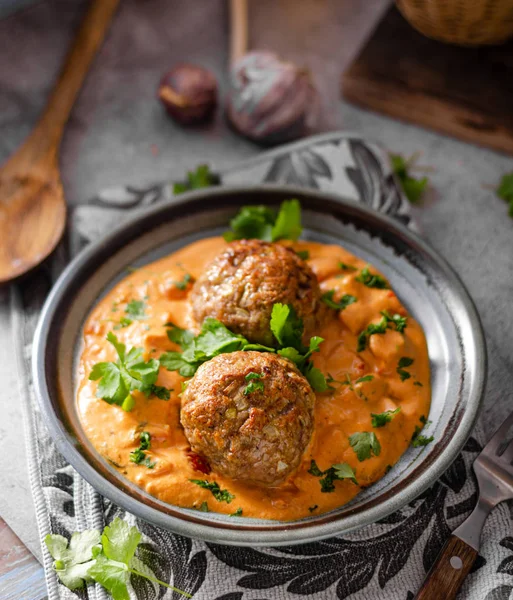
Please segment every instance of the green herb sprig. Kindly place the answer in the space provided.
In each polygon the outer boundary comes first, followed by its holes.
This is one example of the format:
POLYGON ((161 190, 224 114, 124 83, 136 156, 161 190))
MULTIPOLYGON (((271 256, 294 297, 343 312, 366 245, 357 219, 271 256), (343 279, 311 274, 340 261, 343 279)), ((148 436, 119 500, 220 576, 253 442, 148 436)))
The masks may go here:
POLYGON ((352 448, 356 454, 359 461, 361 462, 370 458, 372 455, 379 456, 381 451, 381 446, 376 436, 373 432, 358 432, 353 434, 349 437, 349 441, 352 448))
POLYGON ((313 476, 322 478, 319 481, 322 493, 329 493, 335 490, 334 482, 340 480, 348 479, 358 486, 354 470, 346 463, 342 463, 336 464, 323 471, 316 464, 315 460, 311 460, 311 465, 308 471, 313 476))
POLYGON ((195 170, 187 172, 186 181, 175 183, 173 187, 173 193, 176 195, 193 190, 200 189, 220 184, 220 179, 218 175, 210 171, 208 165, 203 164, 198 166, 195 170))
POLYGON ((372 335, 386 333, 387 329, 391 328, 403 334, 407 324, 407 318, 397 314, 390 315, 387 311, 381 311, 382 319, 377 323, 371 323, 359 334, 357 344, 357 351, 362 352, 367 346, 369 339, 372 335))
POLYGON ((60 581, 71 590, 81 589, 89 582, 96 582, 103 586, 112 596, 113 600, 130 600, 129 585, 131 575, 135 575, 171 590, 188 598, 193 598, 190 594, 156 578, 148 566, 135 556, 136 551, 142 536, 138 529, 117 518, 110 525, 105 527, 102 533, 97 530, 87 530, 80 533, 73 533, 69 542, 65 537, 57 534, 48 534, 44 540, 47 548, 54 561, 53 566, 60 581))
POLYGON ((394 410, 388 410, 381 413, 375 414, 377 413, 371 413, 371 423, 373 427, 377 428, 385 426, 387 423, 391 422, 396 415, 400 412, 401 408, 399 407, 394 410))
POLYGON ((189 481, 195 484, 204 489, 209 490, 217 501, 222 502, 231 503, 235 496, 225 489, 221 489, 218 483, 214 481, 212 482, 207 480, 191 479, 189 481))
POLYGON ((499 185, 496 190, 497 196, 505 201, 508 205, 508 213, 511 218, 513 218, 513 172, 503 176, 499 185))
POLYGON ((151 469, 155 468, 156 463, 152 461, 146 454, 146 450, 149 450, 151 445, 151 437, 150 432, 144 431, 140 433, 140 443, 138 448, 130 453, 130 461, 136 464, 141 464, 151 469))
POLYGON ((389 287, 388 281, 380 275, 376 274, 371 274, 369 269, 370 265, 366 265, 361 271, 355 278, 355 280, 365 285, 366 287, 380 289, 388 289, 389 287))
POLYGON ((410 175, 410 169, 414 164, 417 157, 415 154, 407 160, 403 156, 396 154, 390 154, 390 158, 393 171, 397 177, 404 193, 408 199, 413 204, 418 204, 428 184, 428 178, 424 177, 417 179, 410 175))
POLYGON ((338 301, 334 301, 335 290, 329 290, 323 294, 321 298, 324 303, 331 308, 341 311, 357 301, 357 299, 354 295, 346 294, 342 295, 338 301))

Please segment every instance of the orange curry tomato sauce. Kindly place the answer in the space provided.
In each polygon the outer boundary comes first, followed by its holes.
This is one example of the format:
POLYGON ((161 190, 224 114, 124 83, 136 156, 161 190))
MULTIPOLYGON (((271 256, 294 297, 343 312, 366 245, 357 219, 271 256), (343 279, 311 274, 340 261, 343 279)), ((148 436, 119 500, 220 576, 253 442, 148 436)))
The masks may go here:
POLYGON ((83 428, 98 452, 125 476, 152 495, 166 502, 183 507, 198 508, 206 501, 211 512, 232 513, 242 507, 243 516, 283 520, 291 520, 331 510, 351 500, 362 488, 381 478, 406 450, 421 416, 428 415, 430 403, 430 376, 426 340, 420 325, 410 316, 404 334, 391 329, 384 334, 372 335, 366 350, 357 354, 357 335, 371 322, 379 322, 381 310, 407 315, 406 311, 393 291, 367 287, 354 279, 366 263, 338 246, 309 242, 291 244, 295 250, 309 250, 308 262, 318 277, 323 292, 334 288, 336 300, 344 293, 355 295, 358 300, 337 314, 317 334, 325 339, 314 358, 315 365, 338 381, 346 380, 348 374, 352 382, 370 373, 373 380, 350 385, 333 384, 335 391, 316 394, 314 435, 298 470, 277 488, 263 488, 227 478, 213 472, 207 475, 195 469, 188 455, 189 446, 180 423, 180 397, 182 377, 161 367, 157 384, 173 389, 169 402, 135 392, 135 408, 129 413, 96 397, 97 382, 87 380, 93 365, 101 361, 114 361, 117 357, 106 336, 124 316, 127 303, 133 300, 144 300, 146 317, 124 328, 117 328, 115 333, 128 347, 143 347, 145 360, 167 351, 181 349, 168 340, 164 324, 168 322, 197 331, 187 298, 190 287, 182 291, 175 286, 188 273, 197 278, 204 267, 226 244, 222 238, 211 238, 196 242, 167 257, 128 274, 95 308, 84 326, 84 347, 79 366, 78 408, 83 428), (355 470, 358 486, 349 480, 336 481, 333 493, 322 493, 318 478, 308 473, 312 458, 322 471, 337 463, 347 463, 355 470), (367 431, 375 433, 381 445, 381 454, 359 462, 349 442, 350 434, 367 431), (151 433, 151 450, 146 453, 156 464, 153 469, 129 461, 129 454, 139 446, 139 435, 142 430, 151 433), (230 504, 217 501, 210 491, 191 483, 189 479, 209 479, 236 496, 230 504), (380 413, 400 406, 401 410, 389 423, 379 428, 371 427, 371 413, 380 413), (402 356, 413 358, 409 379, 402 381, 396 369, 402 356), (340 270, 339 261, 356 267, 358 271, 340 270))

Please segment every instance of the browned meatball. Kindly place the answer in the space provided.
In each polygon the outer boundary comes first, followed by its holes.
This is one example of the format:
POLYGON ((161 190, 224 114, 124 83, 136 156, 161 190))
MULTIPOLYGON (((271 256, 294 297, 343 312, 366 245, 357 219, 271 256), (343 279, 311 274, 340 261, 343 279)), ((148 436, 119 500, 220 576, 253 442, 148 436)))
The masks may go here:
POLYGON ((315 396, 309 384, 292 362, 275 354, 250 351, 242 351, 220 355, 203 364, 190 381, 182 395, 181 421, 192 450, 207 459, 214 471, 232 478, 269 486, 280 484, 298 465, 311 437, 313 429, 313 413, 315 396))
POLYGON ((321 295, 317 278, 309 266, 292 250, 281 245, 254 240, 239 240, 232 243, 208 265, 193 287, 190 298, 195 319, 201 324, 206 317, 216 318, 234 332, 242 335, 252 342, 271 346, 276 344, 270 328, 271 309, 275 303, 291 304, 304 324, 305 338, 309 338, 318 324, 317 321, 323 304, 320 300, 321 295))

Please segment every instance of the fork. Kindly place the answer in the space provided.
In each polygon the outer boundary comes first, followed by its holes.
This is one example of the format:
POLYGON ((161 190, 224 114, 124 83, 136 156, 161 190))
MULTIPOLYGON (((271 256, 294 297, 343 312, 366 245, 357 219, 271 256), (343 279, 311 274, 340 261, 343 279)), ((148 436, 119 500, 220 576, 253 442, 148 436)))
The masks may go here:
POLYGON ((493 508, 503 501, 513 498, 513 440, 506 444, 508 431, 513 424, 513 414, 512 412, 495 433, 474 462, 473 468, 477 478, 479 490, 478 502, 472 513, 452 534, 442 549, 414 600, 453 600, 477 558, 479 549, 481 532, 485 521, 493 508))

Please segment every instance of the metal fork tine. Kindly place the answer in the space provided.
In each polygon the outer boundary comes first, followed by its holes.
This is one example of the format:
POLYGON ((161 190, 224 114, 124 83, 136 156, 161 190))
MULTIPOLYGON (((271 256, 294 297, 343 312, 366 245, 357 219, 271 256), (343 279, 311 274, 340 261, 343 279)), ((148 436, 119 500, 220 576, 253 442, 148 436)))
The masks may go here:
POLYGON ((501 444, 503 443, 510 428, 513 424, 513 412, 509 416, 502 424, 487 444, 483 450, 483 452, 496 454, 497 451, 501 444))

